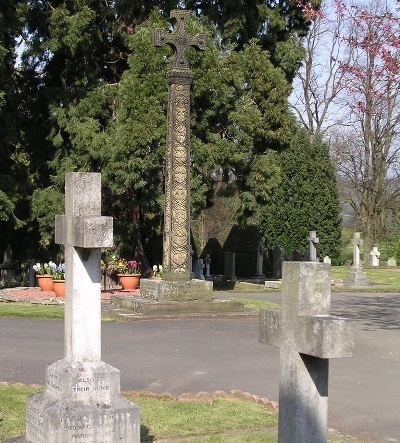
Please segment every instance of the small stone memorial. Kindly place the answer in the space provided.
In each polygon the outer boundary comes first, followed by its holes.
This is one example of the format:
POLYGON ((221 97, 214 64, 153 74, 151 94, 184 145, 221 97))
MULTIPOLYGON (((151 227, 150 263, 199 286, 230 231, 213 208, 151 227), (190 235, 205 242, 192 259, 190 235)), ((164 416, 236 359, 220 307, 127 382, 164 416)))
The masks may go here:
POLYGON ((331 258, 329 256, 325 256, 323 260, 323 263, 330 264, 331 264, 331 258))
POLYGON ((45 390, 27 399, 26 437, 18 440, 22 442, 38 443, 140 443, 140 415, 139 408, 122 397, 120 393, 120 374, 117 369, 101 361, 101 301, 100 292, 101 278, 100 259, 102 247, 109 247, 113 245, 112 217, 101 217, 101 176, 97 173, 67 173, 65 183, 65 216, 56 216, 56 242, 65 245, 66 279, 65 332, 64 358, 48 366, 45 390))
POLYGON ((372 266, 376 267, 379 266, 379 261, 380 253, 377 247, 375 246, 374 246, 370 253, 371 257, 371 262, 372 266))
POLYGON ((396 267, 397 265, 396 259, 392 257, 393 258, 389 258, 389 260, 387 262, 387 266, 390 267, 396 267))
POLYGON ((206 272, 205 277, 206 279, 211 278, 211 264, 212 260, 210 256, 210 254, 206 254, 204 261, 205 265, 206 272))
POLYGON ((279 245, 275 245, 272 255, 273 257, 273 278, 280 279, 282 278, 282 266, 285 259, 285 250, 279 245))
POLYGON ((354 352, 354 334, 352 321, 347 319, 330 315, 331 292, 330 265, 313 262, 283 262, 282 294, 282 309, 264 309, 260 311, 259 339, 261 343, 280 347, 280 371, 278 443, 325 443, 327 439, 328 382, 329 358, 352 357, 354 352))
POLYGON ((263 271, 263 265, 264 253, 265 251, 263 241, 259 241, 257 245, 257 258, 256 273, 254 277, 254 278, 259 279, 264 279, 265 275, 263 271))
POLYGON ((225 267, 224 274, 227 279, 232 281, 236 281, 237 279, 236 274, 235 276, 236 270, 236 262, 235 253, 230 251, 226 251, 225 254, 225 267))
POLYGON ((362 269, 360 257, 360 247, 362 244, 362 242, 359 231, 354 234, 353 245, 353 265, 345 279, 343 281, 343 286, 367 286, 368 284, 365 273, 362 269))

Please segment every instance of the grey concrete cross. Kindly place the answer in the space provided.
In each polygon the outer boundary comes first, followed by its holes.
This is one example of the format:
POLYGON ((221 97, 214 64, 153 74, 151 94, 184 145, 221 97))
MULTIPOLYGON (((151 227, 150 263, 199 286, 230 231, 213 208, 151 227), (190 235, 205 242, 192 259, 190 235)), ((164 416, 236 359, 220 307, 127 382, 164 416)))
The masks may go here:
POLYGON ((282 294, 282 309, 266 309, 260 311, 260 342, 280 347, 280 375, 278 443, 325 443, 327 438, 328 372, 330 358, 352 357, 354 347, 354 334, 352 324, 349 320, 329 315, 330 307, 330 268, 328 264, 308 262, 283 262, 282 294))
POLYGON ((101 271, 100 267, 101 247, 113 246, 112 217, 101 217, 101 175, 97 173, 67 173, 65 179, 65 215, 56 217, 56 242, 65 245, 66 281, 64 358, 48 366, 46 372, 46 386, 45 390, 28 398, 26 412, 26 443, 77 443, 107 442, 112 443, 140 443, 140 413, 139 408, 122 397, 120 393, 120 373, 117 369, 101 361, 101 271))
POLYGON ((100 264, 102 247, 111 247, 113 243, 113 217, 101 217, 101 173, 67 173, 65 179, 65 215, 56 216, 55 235, 56 244, 65 244, 66 285, 65 312, 65 359, 71 361, 98 361, 101 357, 101 274, 100 264))
POLYGON ((315 245, 319 243, 319 239, 316 235, 316 231, 310 231, 307 240, 309 243, 310 258, 309 261, 314 262, 318 261, 317 260, 317 253, 315 245))
POLYGON ((206 34, 189 35, 186 30, 186 23, 190 15, 190 11, 184 10, 172 10, 170 14, 174 32, 168 33, 161 29, 155 29, 153 33, 153 46, 161 46, 166 44, 172 47, 174 51, 174 55, 167 78, 169 87, 169 93, 167 117, 167 134, 165 172, 165 196, 163 254, 163 280, 174 282, 182 282, 189 281, 191 277, 189 265, 190 257, 189 248, 190 236, 189 179, 190 149, 190 85, 192 81, 192 74, 186 56, 187 49, 191 46, 197 49, 204 50, 206 45, 206 34))

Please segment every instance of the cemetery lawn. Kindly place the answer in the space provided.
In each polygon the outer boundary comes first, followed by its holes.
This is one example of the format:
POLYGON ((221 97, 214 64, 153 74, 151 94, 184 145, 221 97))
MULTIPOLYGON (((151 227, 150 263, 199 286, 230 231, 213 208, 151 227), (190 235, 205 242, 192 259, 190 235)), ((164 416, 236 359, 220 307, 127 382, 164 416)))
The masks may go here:
POLYGON ((0 303, 0 317, 38 318, 53 319, 64 319, 64 309, 63 305, 54 305, 34 304, 14 302, 8 303, 2 302, 4 303, 0 303))
MULTIPOLYGON (((340 286, 331 288, 334 290, 341 292, 347 291, 354 292, 400 292, 400 268, 376 267, 363 267, 363 271, 366 273, 367 280, 370 282, 370 286, 364 287, 349 287, 345 288, 340 286)), ((351 268, 347 266, 332 266, 331 271, 331 275, 332 279, 344 279, 351 268)))
MULTIPOLYGON (((148 394, 125 393, 125 396, 139 406, 141 411, 141 439, 143 443, 164 439, 170 443, 268 443, 277 443, 277 413, 269 411, 265 406, 249 401, 231 397, 226 399, 218 398, 210 398, 206 400, 179 400, 168 395, 160 396, 148 394)), ((25 407, 26 397, 40 391, 42 387, 35 385, 0 383, 0 441, 22 435, 25 428, 25 407)), ((341 440, 331 439, 328 443, 341 443, 341 440)))

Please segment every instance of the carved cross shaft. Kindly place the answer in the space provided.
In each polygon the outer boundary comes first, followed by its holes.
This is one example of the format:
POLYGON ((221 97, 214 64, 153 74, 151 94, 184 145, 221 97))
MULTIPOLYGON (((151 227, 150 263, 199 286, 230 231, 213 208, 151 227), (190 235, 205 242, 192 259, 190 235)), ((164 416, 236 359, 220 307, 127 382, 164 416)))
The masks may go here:
POLYGON ((321 263, 303 262, 283 262, 282 296, 282 309, 267 309, 260 311, 260 342, 280 347, 280 373, 278 443, 317 443, 326 442, 327 434, 327 410, 329 358, 352 357, 354 347, 354 334, 351 322, 346 319, 329 315, 330 307, 330 265, 321 263))
POLYGON ((186 30, 186 23, 190 16, 190 11, 186 10, 172 10, 170 14, 173 31, 172 33, 167 33, 162 29, 155 29, 153 36, 153 46, 160 47, 167 44, 174 50, 174 57, 171 63, 171 68, 189 69, 189 65, 186 56, 186 52, 189 47, 192 46, 199 50, 205 50, 206 46, 206 34, 196 34, 194 37, 189 35, 186 30))
POLYGON ((65 245, 66 289, 65 312, 65 359, 72 362, 93 361, 99 361, 101 357, 101 269, 100 261, 102 247, 111 247, 113 243, 113 217, 101 217, 101 173, 67 173, 65 177, 65 215, 57 215, 55 222, 55 239, 56 243, 65 245))

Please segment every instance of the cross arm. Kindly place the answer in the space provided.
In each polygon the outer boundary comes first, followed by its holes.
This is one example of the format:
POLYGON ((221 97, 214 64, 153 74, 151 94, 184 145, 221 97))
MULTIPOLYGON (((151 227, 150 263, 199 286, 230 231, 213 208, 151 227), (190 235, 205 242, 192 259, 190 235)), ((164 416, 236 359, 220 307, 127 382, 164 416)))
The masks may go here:
POLYGON ((325 359, 332 358, 354 357, 354 338, 353 321, 342 317, 327 315, 300 315, 298 319, 298 329, 297 338, 298 352, 304 354, 325 359))
POLYGON ((78 216, 72 217, 72 228, 67 235, 67 218, 63 215, 57 215, 55 221, 55 242, 58 244, 70 244, 71 246, 85 248, 94 248, 111 247, 113 244, 113 218, 104 216, 78 216))

